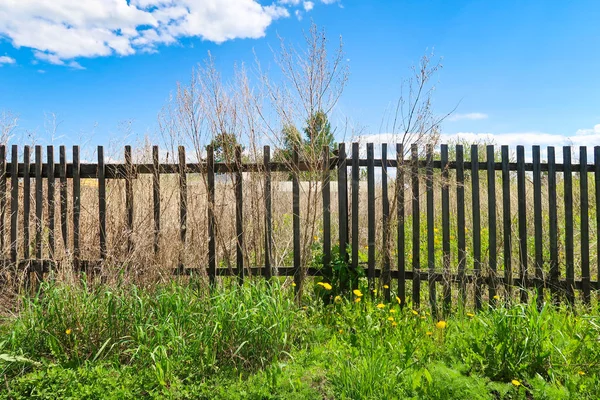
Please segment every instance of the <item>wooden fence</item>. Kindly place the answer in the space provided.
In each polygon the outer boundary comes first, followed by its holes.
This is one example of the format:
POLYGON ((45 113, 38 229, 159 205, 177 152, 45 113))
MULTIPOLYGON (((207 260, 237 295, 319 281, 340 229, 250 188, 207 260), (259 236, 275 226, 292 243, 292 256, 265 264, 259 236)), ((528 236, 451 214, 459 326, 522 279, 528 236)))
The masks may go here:
MULTIPOLYGON (((125 181, 125 208, 127 229, 132 232, 134 224, 134 197, 133 182, 140 173, 152 175, 154 252, 158 254, 161 231, 161 174, 178 175, 179 207, 179 241, 186 243, 187 207, 187 179, 190 174, 205 174, 208 194, 208 265, 195 268, 180 262, 174 274, 203 273, 213 282, 217 276, 236 274, 241 281, 246 274, 294 276, 297 291, 301 289, 305 275, 330 275, 332 258, 332 242, 337 242, 349 268, 364 268, 370 291, 378 284, 388 302, 394 291, 404 305, 410 289, 414 308, 420 306, 422 285, 428 289, 429 300, 434 310, 438 307, 438 284, 442 290, 440 299, 444 307, 451 307, 454 289, 464 301, 472 291, 475 307, 480 308, 485 299, 493 303, 501 289, 510 294, 512 288, 520 288, 520 301, 527 301, 528 288, 534 288, 540 305, 547 288, 557 300, 562 295, 572 304, 578 290, 584 303, 590 303, 592 291, 598 289, 600 235, 596 235, 595 247, 590 244, 590 213, 588 175, 593 174, 595 201, 591 206, 596 212, 600 203, 600 146, 594 148, 594 164, 588 164, 587 147, 579 147, 579 163, 571 161, 572 147, 563 147, 563 163, 556 163, 555 147, 548 147, 546 160, 542 163, 540 146, 532 146, 532 162, 525 162, 525 147, 516 146, 516 162, 511 162, 507 146, 487 146, 485 160, 479 160, 479 146, 472 146, 467 162, 463 146, 452 147, 455 160, 449 160, 449 146, 441 145, 437 151, 429 145, 422 156, 417 145, 411 145, 407 158, 402 143, 395 146, 396 159, 388 159, 388 146, 381 144, 381 158, 374 159, 374 144, 366 144, 366 158, 359 158, 359 143, 353 143, 349 157, 342 143, 333 158, 325 147, 320 168, 324 173, 321 187, 323 210, 323 268, 301 268, 300 171, 309 171, 309 165, 299 160, 297 151, 290 163, 271 162, 269 146, 265 146, 263 162, 242 162, 242 151, 237 147, 234 163, 216 163, 213 148, 208 147, 206 159, 196 163, 186 163, 185 147, 178 148, 178 163, 160 163, 158 146, 153 147, 151 164, 133 164, 131 146, 125 146, 124 164, 105 163, 103 147, 98 147, 96 163, 80 163, 79 146, 72 147, 72 161, 68 163, 64 145, 59 148, 59 161, 55 163, 53 146, 47 146, 45 163, 41 146, 36 146, 33 164, 29 147, 12 146, 10 164, 6 159, 6 148, 0 145, 0 251, 6 255, 6 236, 7 182, 10 178, 10 197, 9 258, 3 259, 3 267, 32 272, 40 278, 56 265, 56 244, 57 228, 77 270, 99 271, 107 257, 106 224, 106 181, 117 179, 125 181), (287 171, 293 176, 293 266, 275 268, 272 264, 272 195, 271 174, 275 171, 287 171), (234 177, 237 248, 235 269, 217 268, 215 236, 215 173, 231 173, 234 177), (244 266, 243 172, 261 173, 264 177, 264 266, 244 266), (98 210, 99 260, 82 259, 80 249, 81 179, 97 179, 98 210), (365 167, 367 184, 368 249, 366 267, 359 261, 359 215, 366 209, 359 205, 359 182, 365 167), (333 171, 337 172, 339 238, 332 238, 330 177, 333 171), (579 187, 579 269, 576 280, 574 254, 574 173, 579 187), (516 175, 517 233, 512 230, 511 190, 516 175), (435 247, 437 227, 434 213, 441 208, 441 258, 435 247), (533 215, 527 212, 526 182, 533 182, 533 215), (379 233, 385 248, 377 252, 376 215, 380 213, 383 228, 379 233), (528 223, 534 226, 534 257, 528 255, 528 223), (592 281, 590 271, 590 247, 596 250, 596 280, 592 281), (32 241, 29 231, 32 198, 35 204, 35 233, 32 241), (482 205, 487 207, 486 231, 482 230, 482 205), (542 216, 543 186, 547 202, 547 219, 542 216), (518 262, 512 266, 513 242, 518 247, 518 262), (489 244, 486 255, 482 255, 482 232, 489 244), (480 184, 487 186, 487 198, 480 198, 480 184), (559 221, 557 213, 559 205, 564 209, 564 221, 559 221), (471 188, 470 205, 466 202, 465 189, 471 188), (426 258, 422 257, 422 235, 426 243, 426 258), (381 204, 376 204, 376 182, 379 188, 381 204), (393 179, 393 196, 388 191, 388 181, 393 179), (397 215, 390 216, 390 204, 397 215), (565 254, 559 256, 559 243, 565 254), (467 216, 471 217, 471 225, 467 226, 467 216), (19 225, 24 228, 19 238, 19 225), (24 244, 19 252, 19 239, 24 244), (563 192, 558 198, 557 187, 563 192)), ((600 213, 595 212, 595 230, 600 232, 600 213)), ((128 235, 127 251, 132 252, 136 243, 128 235)))

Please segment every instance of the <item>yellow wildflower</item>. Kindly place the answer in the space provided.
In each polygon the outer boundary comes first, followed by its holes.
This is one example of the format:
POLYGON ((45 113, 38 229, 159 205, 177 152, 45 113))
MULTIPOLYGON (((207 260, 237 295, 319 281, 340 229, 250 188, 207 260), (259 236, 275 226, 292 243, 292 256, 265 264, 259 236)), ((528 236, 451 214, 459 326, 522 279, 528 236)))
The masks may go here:
POLYGON ((423 319, 427 318, 424 316, 419 317, 422 319, 423 319))
POLYGON ((498 300, 500 300, 500 296, 499 295, 495 295, 494 297, 493 295, 493 299, 498 300))
POLYGON ((469 312, 466 314, 466 315, 471 318, 474 317, 474 314, 469 312))
POLYGON ((332 286, 328 283, 323 283, 322 287, 326 290, 328 291, 332 290, 332 286))
POLYGON ((447 327, 447 323, 445 321, 441 320, 436 323, 436 328, 441 329, 445 329, 447 327))
POLYGON ((389 289, 389 286, 387 285, 383 285, 384 290, 385 289, 389 289))
POLYGON ((392 313, 396 313, 396 309, 390 309, 390 311, 388 312, 392 313))
POLYGON ((355 298, 354 302, 357 303, 359 303, 361 301, 361 297, 356 297, 358 298, 355 298))
POLYGON ((392 326, 395 327, 397 326, 397 323, 396 322, 392 322, 392 326))
POLYGON ((521 385, 521 382, 515 379, 514 379, 510 382, 516 387, 517 387, 521 385))
POLYGON ((334 301, 336 303, 341 303, 342 299, 341 296, 337 295, 339 296, 335 296, 334 301))
POLYGON ((429 331, 427 331, 426 334, 427 336, 431 336, 433 333, 429 331))
POLYGON ((344 331, 341 329, 339 331, 340 334, 343 334, 344 331))
POLYGON ((363 295, 361 291, 357 289, 353 290, 354 295, 358 297, 362 297, 363 295))
POLYGON ((391 316, 387 318, 389 322, 390 321, 393 322, 394 321, 394 317, 391 316))
POLYGON ((293 287, 297 286, 295 285, 297 284, 293 282, 291 285, 293 287))
POLYGON ((67 334, 65 335, 70 335, 72 333, 72 329, 68 328, 69 329, 66 329, 65 333, 67 334))
POLYGON ((414 315, 418 315, 419 313, 415 310, 411 310, 414 315))
POLYGON ((399 305, 400 303, 401 305, 401 299, 397 296, 396 295, 396 299, 399 305))
POLYGON ((585 375, 585 372, 584 371, 580 371, 577 373, 581 376, 585 375))
POLYGON ((314 241, 318 241, 319 237, 318 239, 318 236, 314 236, 313 240, 314 238, 314 241))
POLYGON ((384 309, 385 307, 385 305, 383 303, 379 303, 376 307, 379 309, 384 309))

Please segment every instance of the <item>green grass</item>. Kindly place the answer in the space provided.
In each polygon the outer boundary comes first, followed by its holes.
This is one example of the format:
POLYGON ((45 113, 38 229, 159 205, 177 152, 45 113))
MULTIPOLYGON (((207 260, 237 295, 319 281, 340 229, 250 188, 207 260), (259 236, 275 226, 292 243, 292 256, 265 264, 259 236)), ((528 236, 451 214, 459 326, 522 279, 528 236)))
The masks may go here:
POLYGON ((301 307, 295 304, 292 288, 256 279, 240 287, 228 282, 210 292, 199 285, 170 285, 144 289, 131 286, 116 288, 45 284, 41 297, 25 299, 17 316, 4 319, 0 326, 0 372, 5 379, 0 388, 0 398, 53 398, 94 399, 100 398, 313 399, 376 399, 387 398, 470 399, 566 398, 595 399, 600 388, 600 317, 597 308, 571 310, 548 305, 538 312, 534 304, 488 309, 475 315, 468 310, 456 311, 442 330, 426 311, 401 310, 396 303, 380 305, 366 295, 356 304, 354 294, 323 305, 321 287, 306 291, 301 307))

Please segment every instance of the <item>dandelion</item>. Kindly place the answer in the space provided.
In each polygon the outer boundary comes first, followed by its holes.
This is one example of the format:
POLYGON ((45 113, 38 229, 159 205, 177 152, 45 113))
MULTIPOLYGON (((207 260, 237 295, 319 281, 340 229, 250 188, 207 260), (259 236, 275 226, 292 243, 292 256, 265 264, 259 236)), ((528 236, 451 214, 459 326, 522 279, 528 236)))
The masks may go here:
POLYGON ((359 303, 361 301, 361 297, 356 297, 358 298, 355 298, 354 302, 357 303, 359 303))
POLYGON ((415 310, 411 310, 414 315, 417 316, 419 313, 415 310))
POLYGON ((389 289, 389 286, 387 285, 383 285, 384 290, 385 289, 389 289))
POLYGON ((332 290, 332 286, 328 283, 323 283, 323 285, 321 285, 324 289, 328 291, 332 290))
POLYGON ((344 331, 341 329, 339 331, 340 334, 343 334, 344 331))
POLYGON ((389 312, 392 313, 396 313, 396 309, 390 309, 389 312))
POLYGON ((341 303, 342 301, 342 300, 341 296, 337 295, 336 297, 335 295, 334 302, 337 303, 341 303))
POLYGON ((474 314, 469 312, 466 314, 466 315, 471 318, 474 317, 474 314))
POLYGON ((584 376, 585 374, 585 372, 584 371, 580 371, 577 373, 581 376, 584 376))
POLYGON ((441 329, 445 329, 447 327, 447 323, 445 321, 441 320, 436 323, 436 328, 441 329))
POLYGON ((314 236, 313 240, 314 238, 314 241, 318 241, 319 237, 318 239, 318 236, 314 236))
POLYGON ((394 317, 391 316, 387 318, 389 322, 390 321, 393 322, 394 321, 394 317))
POLYGON ((384 309, 385 307, 386 306, 382 303, 378 303, 376 307, 379 309, 384 309))
POLYGON ((68 328, 69 329, 66 329, 65 333, 66 335, 70 335, 72 333, 72 329, 68 328))
POLYGON ((427 336, 431 336, 433 333, 431 331, 427 331, 426 334, 427 336))
POLYGON ((396 322, 392 322, 391 326, 392 324, 392 327, 396 327, 397 325, 397 323, 396 322))
POLYGON ((396 295, 396 299, 399 305, 400 303, 401 305, 401 299, 397 296, 396 295))
POLYGON ((295 285, 297 284, 293 282, 291 285, 293 287, 297 286, 295 285))
POLYGON ((515 379, 514 378, 511 382, 515 387, 519 387, 521 384, 521 382, 515 379))
POLYGON ((419 317, 422 319, 423 319, 427 318, 424 316, 419 317))
POLYGON ((500 300, 500 296, 499 295, 495 295, 492 297, 496 300, 500 300))
POLYGON ((360 290, 356 289, 354 290, 353 291, 354 295, 360 298, 361 297, 363 296, 362 292, 360 290))

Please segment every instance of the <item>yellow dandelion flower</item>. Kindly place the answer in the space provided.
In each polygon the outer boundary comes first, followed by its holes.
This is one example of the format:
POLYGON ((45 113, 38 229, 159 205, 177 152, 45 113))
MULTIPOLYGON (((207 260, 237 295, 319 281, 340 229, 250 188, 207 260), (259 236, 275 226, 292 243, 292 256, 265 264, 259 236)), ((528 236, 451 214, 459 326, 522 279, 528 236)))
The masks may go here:
POLYGON ((353 294, 358 297, 362 297, 363 295, 361 291, 357 289, 355 289, 354 291, 353 289, 353 294))
POLYGON ((394 321, 394 317, 391 316, 387 318, 389 322, 390 321, 393 322, 394 321))
POLYGON ((341 329, 339 331, 340 334, 343 334, 344 331, 341 329))
POLYGON ((471 318, 474 317, 474 314, 469 312, 466 314, 466 315, 471 318))
POLYGON ((436 328, 441 329, 445 329, 447 327, 447 323, 445 321, 441 320, 436 323, 436 328))
POLYGON ((317 285, 323 286, 325 284, 322 282, 318 282, 317 285))
POLYGON ((392 325, 394 327, 398 326, 397 325, 397 323, 396 322, 392 322, 391 326, 392 325))
POLYGON ((401 299, 397 296, 396 295, 396 299, 399 305, 400 303, 401 305, 401 299))
POLYGON ((376 307, 379 309, 384 309, 385 307, 385 305, 383 303, 379 303, 376 307))
POLYGON ((585 372, 584 371, 580 371, 577 373, 581 376, 585 375, 585 372))
POLYGON ((357 303, 359 303, 361 301, 361 297, 356 297, 358 298, 355 298, 354 302, 357 303))
POLYGON ((492 297, 496 300, 500 300, 500 296, 498 295, 496 295, 492 297))
POLYGON ((335 295, 334 302, 337 303, 341 303, 342 301, 342 297, 338 295, 336 297, 335 295))
POLYGON ((66 335, 70 335, 72 333, 72 329, 68 328, 69 329, 66 329, 65 333, 66 335))
POLYGON ((322 286, 325 290, 329 291, 332 290, 332 286, 328 283, 324 283, 322 286))
POLYGON ((515 379, 514 379, 510 382, 516 387, 517 387, 521 385, 521 382, 515 379))
POLYGON ((431 336, 433 333, 431 331, 427 331, 426 334, 427 336, 431 336))
POLYGON ((419 317, 422 319, 423 319, 427 318, 424 316, 419 317))
POLYGON ((415 310, 411 310, 414 315, 418 315, 419 313, 415 310))
POLYGON ((318 239, 318 236, 314 236, 313 240, 314 238, 314 241, 318 241, 319 237, 318 239))
POLYGON ((396 313, 396 309, 390 309, 389 312, 392 313, 396 313))
POLYGON ((389 286, 387 285, 383 285, 384 290, 385 289, 389 289, 389 286))
POLYGON ((294 287, 296 286, 296 283, 292 283, 291 286, 294 287))

